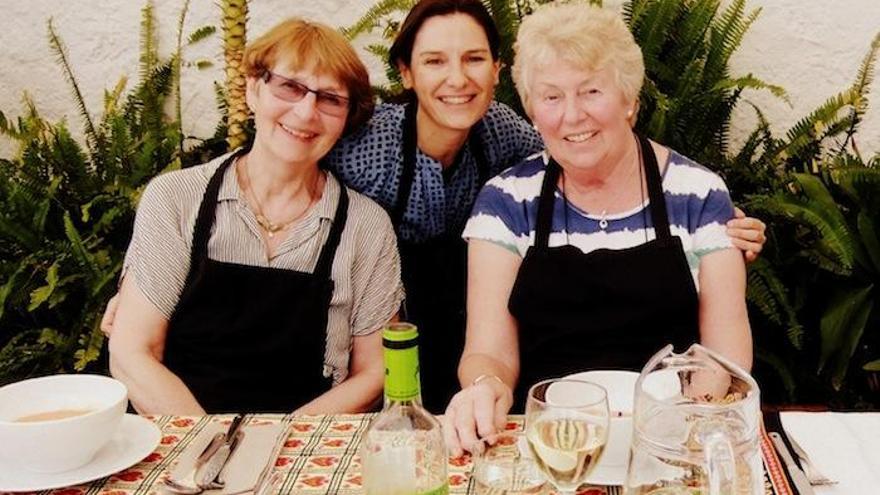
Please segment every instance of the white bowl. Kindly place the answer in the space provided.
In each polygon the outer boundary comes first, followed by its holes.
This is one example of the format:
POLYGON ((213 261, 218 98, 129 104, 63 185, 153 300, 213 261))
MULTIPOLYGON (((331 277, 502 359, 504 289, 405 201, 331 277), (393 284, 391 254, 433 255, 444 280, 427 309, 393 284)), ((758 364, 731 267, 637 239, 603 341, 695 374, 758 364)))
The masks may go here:
POLYGON ((0 388, 0 457, 6 465, 14 465, 35 472, 51 473, 67 471, 86 465, 111 438, 120 424, 127 407, 127 389, 121 382, 105 376, 95 375, 54 375, 13 383, 0 388), (31 415, 61 410, 77 410, 85 413, 60 419, 29 422, 21 422, 21 418, 31 415))

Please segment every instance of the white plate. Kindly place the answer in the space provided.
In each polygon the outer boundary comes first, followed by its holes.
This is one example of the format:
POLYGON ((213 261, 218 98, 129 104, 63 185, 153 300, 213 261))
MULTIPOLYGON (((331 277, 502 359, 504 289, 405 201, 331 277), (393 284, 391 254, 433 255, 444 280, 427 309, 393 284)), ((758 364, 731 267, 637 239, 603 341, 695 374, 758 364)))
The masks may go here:
POLYGON ((0 491, 39 491, 81 484, 105 477, 123 470, 139 462, 152 452, 158 444, 161 437, 160 429, 151 420, 132 414, 126 414, 115 435, 96 455, 89 463, 79 468, 59 473, 35 473, 14 465, 0 463, 0 491))
POLYGON ((599 462, 587 478, 587 482, 600 485, 622 485, 626 482, 627 469, 632 437, 632 419, 635 385, 639 373, 621 370, 595 370, 569 375, 564 378, 588 381, 604 386, 608 394, 609 407, 612 412, 610 420, 608 442, 599 462))
POLYGON ((595 383, 605 388, 608 394, 609 407, 613 414, 619 412, 625 415, 630 415, 633 411, 635 384, 639 374, 633 371, 615 370, 593 370, 574 374, 564 377, 567 379, 573 379, 587 381, 595 383))

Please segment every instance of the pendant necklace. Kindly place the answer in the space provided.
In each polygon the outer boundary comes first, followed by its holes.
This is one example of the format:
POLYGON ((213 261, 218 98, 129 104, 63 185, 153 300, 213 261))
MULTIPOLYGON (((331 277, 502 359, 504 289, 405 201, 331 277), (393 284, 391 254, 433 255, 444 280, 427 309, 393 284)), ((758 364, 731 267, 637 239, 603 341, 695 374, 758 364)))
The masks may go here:
MULTIPOLYGON (((607 213, 607 209, 603 209, 599 217, 598 225, 601 230, 606 230, 608 226, 607 213)), ((642 169, 641 162, 642 164, 641 148, 638 142, 636 142, 636 147, 638 155, 638 159, 635 166, 639 169, 642 169)), ((612 199, 616 199, 622 194, 622 190, 614 195, 612 199)), ((641 179, 640 181, 640 193, 641 191, 641 179)), ((640 179, 641 177, 641 171, 640 173, 640 179)))
POLYGON ((290 219, 286 221, 278 223, 273 222, 266 217, 263 213, 262 207, 253 188, 253 183, 249 171, 249 164, 246 160, 246 156, 241 158, 242 162, 242 167, 245 171, 245 175, 247 182, 247 189, 254 201, 255 213, 255 218, 260 227, 264 230, 269 238, 274 238, 275 234, 281 231, 285 230, 301 217, 311 207, 315 200, 314 194, 309 201, 305 208, 290 219))

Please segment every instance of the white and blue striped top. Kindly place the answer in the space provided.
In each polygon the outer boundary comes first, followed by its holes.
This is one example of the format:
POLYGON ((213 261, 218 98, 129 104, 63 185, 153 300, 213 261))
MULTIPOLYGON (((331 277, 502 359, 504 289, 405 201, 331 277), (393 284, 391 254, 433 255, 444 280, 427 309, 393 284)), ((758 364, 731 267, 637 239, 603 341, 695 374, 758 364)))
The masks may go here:
MULTIPOLYGON (((700 257, 708 253, 733 246, 726 232, 725 223, 733 217, 733 206, 726 186, 720 177, 706 168, 670 149, 662 180, 662 187, 666 200, 671 234, 680 238, 697 288, 700 257)), ((489 181, 480 192, 463 234, 464 239, 482 239, 498 244, 523 257, 534 243, 538 203, 547 158, 545 153, 539 153, 508 169, 489 181)), ((607 227, 603 230, 599 225, 600 216, 582 210, 564 200, 557 188, 555 195, 553 220, 549 240, 549 247, 571 244, 585 253, 604 248, 617 250, 637 246, 655 238, 652 219, 647 209, 649 201, 629 211, 607 216, 607 227), (568 221, 566 232, 566 206, 568 221)))

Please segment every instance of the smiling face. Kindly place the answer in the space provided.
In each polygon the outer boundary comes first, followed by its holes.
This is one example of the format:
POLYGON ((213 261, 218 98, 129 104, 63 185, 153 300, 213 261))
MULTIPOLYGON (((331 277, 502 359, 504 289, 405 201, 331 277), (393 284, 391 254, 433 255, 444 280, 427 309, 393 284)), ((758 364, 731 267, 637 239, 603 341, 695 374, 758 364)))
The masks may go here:
POLYGON ((530 82, 530 114, 551 156, 564 167, 585 171, 603 166, 613 166, 620 160, 632 138, 630 119, 636 103, 627 98, 617 85, 612 70, 608 68, 592 71, 575 67, 569 63, 557 60, 546 64, 554 70, 536 70, 530 82))
POLYGON ((414 41, 410 65, 399 64, 405 88, 414 90, 419 102, 419 134, 450 132, 466 132, 484 116, 494 96, 494 87, 497 83, 500 64, 492 59, 488 38, 482 27, 469 15, 460 13, 431 17, 422 24, 414 41))
MULTIPOLYGON (((346 124, 346 114, 332 115, 320 111, 316 105, 316 96, 314 92, 306 93, 301 100, 294 102, 287 101, 276 96, 265 79, 249 77, 247 84, 247 97, 248 105, 254 113, 256 132, 254 144, 281 162, 293 164, 314 165, 331 149, 340 137, 346 124)), ((348 90, 334 77, 316 72, 310 68, 295 70, 283 67, 274 67, 271 72, 292 80, 311 89, 348 97, 348 90)), ((271 84, 284 84, 284 82, 272 80, 271 84)))

